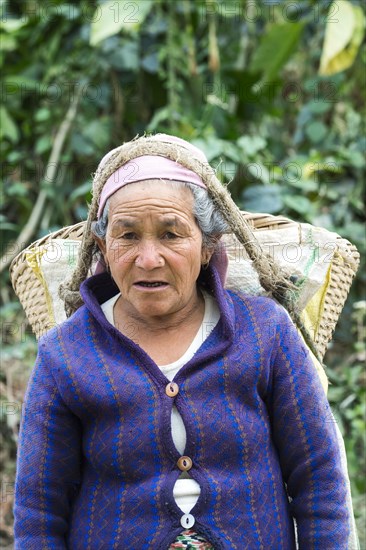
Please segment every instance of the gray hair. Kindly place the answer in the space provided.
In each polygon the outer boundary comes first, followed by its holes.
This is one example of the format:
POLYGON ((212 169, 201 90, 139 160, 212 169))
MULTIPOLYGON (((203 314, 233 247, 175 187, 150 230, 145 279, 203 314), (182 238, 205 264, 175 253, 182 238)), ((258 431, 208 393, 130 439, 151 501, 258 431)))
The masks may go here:
MULTIPOLYGON (((168 181, 164 180, 165 183, 176 189, 184 187, 190 189, 192 193, 194 201, 193 208, 193 214, 202 234, 203 246, 210 249, 214 247, 219 237, 224 233, 228 231, 228 225, 208 194, 206 190, 196 185, 187 182, 173 181, 168 181)), ((98 237, 105 240, 107 230, 110 199, 108 199, 105 205, 101 216, 98 221, 92 222, 92 232, 98 237)))

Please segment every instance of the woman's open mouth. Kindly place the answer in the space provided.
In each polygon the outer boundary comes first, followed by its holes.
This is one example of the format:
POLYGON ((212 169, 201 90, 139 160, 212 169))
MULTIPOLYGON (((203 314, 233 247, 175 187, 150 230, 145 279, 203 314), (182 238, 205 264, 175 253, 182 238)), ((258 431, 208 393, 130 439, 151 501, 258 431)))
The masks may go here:
POLYGON ((139 281, 133 284, 137 288, 146 290, 147 289, 163 289, 169 286, 168 283, 161 281, 139 281))

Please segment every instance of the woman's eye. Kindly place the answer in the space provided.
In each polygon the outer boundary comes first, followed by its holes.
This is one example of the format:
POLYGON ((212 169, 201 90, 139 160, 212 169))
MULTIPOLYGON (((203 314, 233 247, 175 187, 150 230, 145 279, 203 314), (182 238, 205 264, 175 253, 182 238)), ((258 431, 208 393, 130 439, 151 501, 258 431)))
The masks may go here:
POLYGON ((170 240, 172 240, 178 238, 178 235, 174 234, 176 233, 171 232, 167 232, 164 234, 164 238, 170 240))
POLYGON ((123 239, 128 240, 132 240, 136 238, 136 234, 132 232, 128 232, 121 235, 122 240, 123 239))

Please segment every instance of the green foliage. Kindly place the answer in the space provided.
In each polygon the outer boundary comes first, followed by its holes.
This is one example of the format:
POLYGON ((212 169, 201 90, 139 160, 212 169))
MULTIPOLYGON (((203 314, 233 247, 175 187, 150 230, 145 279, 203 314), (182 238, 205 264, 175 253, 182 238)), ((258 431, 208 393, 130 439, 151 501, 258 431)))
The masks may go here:
MULTIPOLYGON (((357 46, 353 37, 346 41, 347 55, 352 55, 353 66, 338 72, 318 73, 326 33, 330 32, 333 14, 327 11, 330 4, 308 0, 301 2, 192 1, 155 1, 54 0, 44 3, 39 0, 1 1, 4 16, 0 26, 3 74, 1 116, 2 210, 0 217, 3 254, 11 256, 15 241, 29 221, 42 192, 45 200, 30 234, 17 250, 49 231, 85 219, 92 174, 105 151, 148 130, 175 133, 202 148, 242 209, 283 215, 328 228, 351 240, 365 255, 363 191, 366 141, 362 131, 365 46, 360 45, 364 31, 362 2, 341 7, 356 14, 357 46), (70 125, 60 151, 55 151, 62 129, 70 117, 70 125), (74 101, 76 116, 71 120, 69 110, 74 101)), ((360 302, 365 282, 361 267, 336 333, 335 342, 326 359, 332 384, 330 394, 346 439, 355 499, 364 493, 359 455, 363 456, 365 379, 360 366, 360 332, 352 334, 349 328, 353 305, 360 302)), ((16 338, 5 342, 6 364, 23 351, 27 363, 34 352, 29 337, 21 346, 16 338)), ((2 304, 16 303, 6 275, 3 271, 2 304)), ((334 49, 327 43, 327 62, 334 58, 334 49)))
POLYGON ((138 31, 149 12, 152 6, 152 0, 138 0, 134 2, 130 2, 130 0, 111 0, 98 5, 91 25, 90 38, 90 43, 93 47, 107 38, 116 34, 122 30, 132 33, 138 31))
POLYGON ((366 510, 364 501, 366 490, 366 464, 365 460, 366 442, 366 380, 365 371, 366 349, 365 333, 366 313, 366 301, 354 302, 350 317, 351 325, 350 333, 354 343, 351 349, 352 353, 348 354, 342 345, 338 341, 328 356, 328 374, 331 385, 328 394, 330 403, 335 417, 342 434, 344 436, 354 505, 355 516, 359 534, 361 548, 366 548, 366 535, 365 528, 366 510))
POLYGON ((250 70, 254 72, 262 72, 262 82, 272 82, 277 76, 279 71, 290 57, 299 42, 299 38, 304 28, 304 23, 286 23, 284 24, 276 24, 270 27, 269 31, 264 35, 259 44, 257 49, 253 53, 250 65, 250 70))

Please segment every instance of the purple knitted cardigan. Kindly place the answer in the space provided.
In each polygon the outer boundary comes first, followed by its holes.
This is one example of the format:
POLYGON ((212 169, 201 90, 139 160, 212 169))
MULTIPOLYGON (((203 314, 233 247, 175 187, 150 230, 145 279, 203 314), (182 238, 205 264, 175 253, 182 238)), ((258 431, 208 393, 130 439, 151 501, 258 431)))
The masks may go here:
POLYGON ((216 271, 211 268, 205 272, 205 286, 216 298, 222 315, 219 323, 194 356, 174 377, 180 391, 173 398, 166 393, 167 379, 150 357, 128 337, 124 336, 107 321, 99 305, 117 292, 117 288, 106 273, 89 278, 81 288, 85 305, 63 324, 47 333, 40 341, 38 358, 29 382, 22 421, 17 469, 15 507, 15 548, 25 550, 59 550, 166 549, 183 529, 180 522, 183 514, 173 499, 173 486, 181 472, 176 464, 180 456, 173 444, 170 419, 173 403, 178 407, 187 431, 186 455, 192 459, 191 476, 200 484, 201 494, 192 512, 194 529, 212 543, 215 549, 288 550, 295 548, 293 521, 296 517, 300 549, 344 550, 347 546, 351 520, 346 505, 346 489, 331 412, 314 367, 286 311, 269 298, 240 296, 223 289, 216 271))

